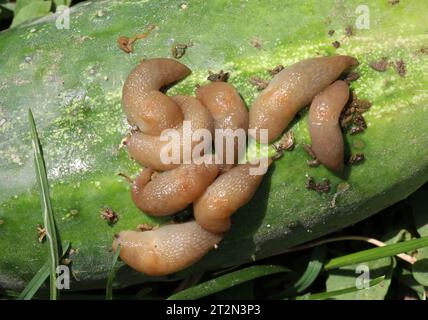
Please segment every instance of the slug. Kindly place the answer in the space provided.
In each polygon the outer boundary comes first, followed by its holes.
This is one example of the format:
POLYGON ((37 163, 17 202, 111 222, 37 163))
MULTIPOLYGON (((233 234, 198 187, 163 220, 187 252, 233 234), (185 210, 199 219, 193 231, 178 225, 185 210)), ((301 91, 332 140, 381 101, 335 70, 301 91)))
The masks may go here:
MULTIPOLYGON (((202 143, 204 148, 211 149, 211 140, 208 141, 202 137, 193 141, 184 141, 183 130, 182 124, 176 131, 179 137, 178 145, 178 158, 176 162, 172 163, 166 163, 166 161, 162 161, 162 150, 168 149, 168 145, 172 145, 170 141, 162 141, 160 136, 154 136, 145 134, 141 132, 135 132, 127 139, 126 144, 129 155, 143 166, 152 168, 157 171, 163 171, 172 169, 177 167, 186 160, 190 160, 191 154, 195 146, 202 143), (189 146, 189 155, 183 149, 186 144, 189 146)), ((184 120, 187 121, 192 132, 201 129, 205 129, 213 135, 213 120, 209 112, 201 102, 195 98, 188 96, 175 96, 170 98, 179 105, 184 115, 184 120)), ((203 156, 203 150, 201 150, 200 156, 203 156)), ((173 146, 176 143, 172 141, 173 146)))
POLYGON ((170 215, 184 209, 195 200, 201 196, 205 190, 214 180, 218 173, 218 166, 213 163, 212 155, 205 155, 202 164, 183 164, 176 168, 156 175, 150 180, 153 170, 148 168, 144 169, 134 182, 131 189, 132 198, 137 207, 149 215, 158 216, 170 215))
POLYGON ((149 276, 161 276, 173 273, 184 269, 196 262, 217 245, 222 240, 223 235, 209 232, 198 225, 195 221, 185 223, 166 225, 150 231, 123 231, 119 233, 113 243, 113 250, 116 250, 118 245, 120 245, 120 258, 132 268, 149 276))
POLYGON ((239 151, 244 151, 247 129, 248 131, 249 117, 248 112, 242 99, 236 89, 231 84, 224 82, 212 82, 212 83, 199 87, 196 91, 196 96, 209 110, 214 120, 214 128, 223 130, 228 129, 233 130, 233 132, 224 132, 225 136, 223 138, 223 149, 222 156, 220 156, 222 165, 221 170, 223 172, 229 170, 232 166, 238 162, 239 151), (226 145, 226 141, 232 139, 233 138, 233 159, 227 159, 226 145), (235 130, 242 128, 245 134, 241 143, 234 135, 235 130))
POLYGON ((263 179, 264 175, 251 175, 250 168, 255 165, 247 163, 245 164, 239 164, 217 178, 206 190, 200 198, 195 201, 193 207, 195 220, 205 229, 211 232, 218 233, 226 232, 231 226, 230 216, 241 207, 251 200, 263 179))
POLYGON ((261 92, 254 102, 249 112, 249 123, 250 133, 256 140, 260 142, 260 137, 258 133, 260 129, 268 129, 268 141, 261 142, 271 142, 278 138, 294 117, 297 112, 306 105, 310 103, 314 96, 323 90, 339 77, 346 70, 359 64, 358 61, 351 56, 338 56, 313 58, 301 61, 284 69, 275 76, 266 89, 261 92))
POLYGON ((309 129, 312 142, 311 148, 317 158, 323 165, 332 170, 338 172, 342 171, 344 166, 344 143, 341 128, 339 122, 339 118, 342 110, 346 104, 349 98, 349 88, 346 82, 338 80, 332 84, 314 98, 309 110, 309 129))
POLYGON ((135 125, 144 133, 150 135, 159 135, 164 130, 170 128, 177 128, 182 122, 184 117, 178 104, 159 90, 164 87, 172 84, 188 76, 191 72, 189 68, 177 61, 171 59, 161 58, 144 60, 132 70, 125 82, 122 93, 122 101, 123 109, 131 125, 135 125))

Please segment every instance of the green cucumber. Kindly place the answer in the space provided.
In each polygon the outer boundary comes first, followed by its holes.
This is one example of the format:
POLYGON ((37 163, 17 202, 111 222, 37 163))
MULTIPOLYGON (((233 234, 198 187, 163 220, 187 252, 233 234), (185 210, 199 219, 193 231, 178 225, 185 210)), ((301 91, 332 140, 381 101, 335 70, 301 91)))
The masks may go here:
POLYGON ((77 251, 72 257, 73 290, 104 287, 113 256, 110 248, 114 233, 143 224, 160 224, 169 222, 170 218, 154 219, 139 212, 131 201, 128 183, 116 174, 120 172, 133 176, 140 168, 129 159, 126 151, 119 146, 127 130, 126 118, 121 109, 121 89, 127 74, 142 58, 170 57, 173 44, 191 44, 181 59, 194 73, 170 90, 170 94, 194 94, 194 85, 205 82, 208 70, 217 71, 222 69, 231 73, 230 82, 236 86, 249 106, 259 91, 247 81, 253 76, 269 78, 267 71, 279 64, 289 65, 302 59, 319 55, 346 54, 358 57, 361 78, 351 85, 360 98, 370 100, 374 105, 365 115, 369 128, 363 133, 346 136, 347 147, 354 153, 364 153, 366 158, 362 164, 348 168, 343 176, 335 176, 323 167, 311 168, 306 165, 308 157, 303 148, 303 143, 309 143, 306 113, 291 126, 297 142, 295 148, 276 161, 253 200, 233 217, 233 226, 220 246, 196 265, 178 274, 162 278, 150 278, 123 266, 117 274, 116 285, 122 287, 140 282, 176 279, 196 270, 212 270, 278 254, 291 247, 353 224, 406 197, 428 179, 428 65, 426 20, 428 8, 425 1, 404 1, 392 6, 387 0, 371 2, 361 9, 359 1, 225 1, 100 1, 79 4, 70 10, 70 29, 56 27, 57 14, 0 33, 0 287, 20 291, 47 260, 47 245, 37 241, 36 226, 42 219, 33 163, 27 110, 33 110, 46 160, 54 210, 62 241, 68 240, 77 251), (134 43, 134 53, 127 54, 119 49, 116 40, 121 35, 130 37, 145 32, 150 24, 158 26, 147 37, 134 43), (392 62, 402 59, 407 64, 404 78, 391 66, 383 73, 373 70, 368 64, 385 56, 392 62), (331 193, 321 194, 305 189, 306 173, 318 180, 327 177, 331 183, 331 193), (119 221, 113 227, 100 217, 100 211, 107 206, 119 214, 119 221), (356 29, 356 23, 369 8, 369 29, 356 29), (345 28, 353 25, 353 36, 346 36, 345 28), (340 41, 340 49, 332 45, 333 41, 340 41), (328 30, 336 30, 331 37, 328 30))

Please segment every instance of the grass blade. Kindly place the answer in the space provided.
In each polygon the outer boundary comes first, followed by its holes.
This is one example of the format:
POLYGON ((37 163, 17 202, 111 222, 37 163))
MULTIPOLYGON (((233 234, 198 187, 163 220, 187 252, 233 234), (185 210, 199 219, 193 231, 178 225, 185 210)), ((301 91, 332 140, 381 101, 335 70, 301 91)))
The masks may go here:
POLYGON ((268 275, 285 272, 290 272, 289 269, 281 266, 271 265, 259 265, 246 268, 220 276, 214 279, 204 282, 200 284, 179 292, 170 296, 167 300, 192 300, 208 296, 226 289, 257 278, 268 275))
MULTIPOLYGON (((308 294, 301 296, 296 297, 295 299, 298 300, 323 300, 331 298, 337 296, 349 293, 352 293, 360 290, 364 290, 367 288, 358 288, 354 286, 354 287, 347 288, 333 291, 320 293, 312 294, 308 294)), ((374 279, 369 282, 369 288, 377 285, 381 283, 385 278, 385 276, 381 276, 379 277, 374 279)))
POLYGON ((311 259, 305 271, 301 277, 297 280, 293 287, 297 293, 300 293, 307 289, 316 279, 323 268, 324 258, 325 260, 326 246, 320 246, 315 248, 311 256, 311 259))
POLYGON ((340 257, 332 259, 324 265, 324 269, 329 270, 349 265, 357 264, 370 261, 393 256, 398 254, 415 250, 424 247, 428 246, 428 236, 423 238, 414 239, 403 242, 387 245, 383 247, 374 248, 350 254, 340 257))
POLYGON ((120 250, 121 248, 119 244, 117 247, 113 258, 112 267, 108 276, 106 288, 106 294, 105 299, 108 300, 113 300, 113 282, 116 272, 115 266, 117 262, 120 252, 120 250))
POLYGON ((39 289, 43 284, 48 277, 49 277, 50 269, 50 263, 48 260, 39 270, 21 293, 18 298, 20 300, 31 300, 34 295, 39 289))
POLYGON ((39 139, 33 115, 30 108, 29 110, 29 120, 31 131, 33 151, 34 151, 34 158, 36 173, 36 178, 39 186, 41 203, 45 229, 46 227, 46 237, 49 247, 50 277, 50 300, 56 300, 59 294, 56 285, 56 269, 59 263, 59 246, 57 236, 57 231, 50 199, 48 182, 44 158, 42 148, 39 139))
MULTIPOLYGON (((47 261, 39 270, 18 297, 19 300, 31 300, 34 295, 39 289, 43 284, 49 276, 50 272, 50 261, 47 261)), ((66 242, 63 246, 63 253, 62 257, 67 252, 70 246, 70 242, 66 242)))
POLYGON ((151 287, 147 287, 142 289, 131 299, 134 300, 144 300, 148 294, 149 295, 152 291, 152 289, 151 287))
POLYGON ((325 260, 326 246, 322 245, 314 248, 311 255, 310 260, 304 272, 298 280, 292 285, 285 290, 279 293, 269 296, 268 299, 283 299, 287 297, 294 296, 302 292, 308 288, 316 279, 320 273, 323 269, 323 265, 325 260))

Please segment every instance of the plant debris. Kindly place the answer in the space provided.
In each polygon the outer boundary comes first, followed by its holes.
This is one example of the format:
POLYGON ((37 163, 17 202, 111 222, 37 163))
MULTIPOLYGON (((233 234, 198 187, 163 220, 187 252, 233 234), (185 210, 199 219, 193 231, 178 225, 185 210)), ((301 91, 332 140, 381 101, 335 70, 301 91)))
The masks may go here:
POLYGON ((219 70, 221 71, 217 73, 213 73, 212 71, 208 71, 209 75, 207 78, 207 80, 214 82, 227 82, 229 78, 229 72, 224 72, 223 70, 219 70))
POLYGON ((68 266, 69 265, 73 262, 72 261, 70 258, 62 258, 61 260, 61 264, 68 266))
POLYGON ((117 40, 118 45, 121 50, 127 53, 129 53, 133 52, 133 48, 130 41, 130 38, 129 38, 125 36, 120 36, 117 40))
POLYGON ((142 39, 148 36, 151 31, 157 27, 154 25, 149 25, 147 31, 141 34, 138 34, 133 37, 129 38, 130 37, 122 36, 118 37, 117 42, 119 46, 120 49, 127 53, 129 53, 133 52, 133 48, 132 44, 136 41, 140 39, 142 39))
POLYGON ((249 79, 249 82, 256 87, 259 91, 263 90, 269 85, 269 81, 264 80, 259 77, 255 76, 254 76, 249 79))
POLYGON ((424 48, 420 48, 417 52, 417 53, 422 54, 428 54, 428 47, 422 47, 424 48))
POLYGON ((384 72, 387 70, 388 66, 388 61, 386 57, 384 57, 380 59, 380 60, 372 62, 369 64, 371 68, 375 70, 376 71, 380 72, 384 72))
POLYGON ((328 193, 330 190, 330 182, 327 178, 323 178, 322 182, 320 183, 316 183, 313 177, 308 175, 306 175, 307 179, 306 184, 306 189, 315 191, 319 193, 328 193))
POLYGON ((38 240, 40 243, 43 242, 46 238, 47 233, 47 229, 41 225, 39 223, 36 227, 38 236, 38 240))
POLYGON ((334 41, 332 44, 334 48, 338 49, 338 47, 339 49, 341 45, 339 41, 334 41))
POLYGON ((274 68, 270 70, 268 70, 271 76, 274 76, 279 73, 284 69, 284 66, 283 65, 279 65, 274 68))
POLYGON ((292 131, 290 130, 285 133, 278 142, 274 143, 272 146, 278 154, 283 153, 281 152, 285 150, 290 151, 294 149, 295 141, 294 135, 292 131))
POLYGON ((257 38, 253 38, 250 42, 250 43, 253 47, 257 49, 261 49, 262 45, 262 41, 261 40, 257 38))
POLYGON ((189 45, 185 44, 177 44, 173 45, 173 46, 171 50, 173 58, 179 59, 184 56, 184 53, 185 55, 187 48, 188 50, 189 45))
POLYGON ((367 100, 360 100, 355 93, 352 93, 350 100, 342 112, 340 118, 340 123, 342 128, 346 130, 350 127, 350 133, 353 135, 364 131, 368 127, 362 114, 368 110, 373 104, 367 100))
POLYGON ((353 34, 353 27, 351 26, 349 26, 345 28, 345 33, 347 37, 351 37, 353 34))
POLYGON ((358 153, 354 155, 351 155, 348 160, 348 164, 351 165, 356 165, 364 161, 365 159, 365 155, 362 153, 358 153))
POLYGON ((107 221, 109 225, 113 225, 117 223, 119 219, 119 217, 117 213, 110 208, 105 208, 101 211, 100 216, 101 218, 107 221))
POLYGON ((407 74, 406 66, 405 62, 401 59, 399 60, 397 60, 394 65, 395 69, 400 76, 403 77, 407 74))
POLYGON ((356 114, 353 119, 353 121, 352 126, 350 130, 350 134, 352 135, 365 131, 366 128, 367 130, 367 125, 363 116, 364 115, 358 114, 356 114))
POLYGON ((320 163, 312 149, 311 145, 309 144, 304 144, 303 147, 304 149, 307 153, 312 159, 307 161, 307 165, 311 167, 317 167, 321 164, 320 163))

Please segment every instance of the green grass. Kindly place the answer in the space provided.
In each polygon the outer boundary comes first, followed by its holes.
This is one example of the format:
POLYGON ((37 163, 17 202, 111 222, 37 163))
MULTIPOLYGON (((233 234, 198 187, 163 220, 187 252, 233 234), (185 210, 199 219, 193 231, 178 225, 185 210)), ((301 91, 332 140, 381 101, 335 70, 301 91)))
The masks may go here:
MULTIPOLYGON (((19 300, 31 300, 36 293, 44 283, 49 276, 50 274, 50 261, 47 261, 39 270, 18 297, 19 300)), ((64 255, 68 250, 70 246, 70 242, 66 242, 62 247, 63 247, 63 253, 62 258, 64 255)))
POLYGON ((291 271, 289 269, 281 266, 271 265, 256 265, 223 275, 179 292, 170 296, 167 300, 192 300, 197 299, 211 295, 232 287, 239 285, 245 282, 264 276, 291 271))
POLYGON ((36 173, 36 180, 37 180, 40 192, 40 198, 43 216, 44 225, 46 229, 46 237, 49 247, 49 258, 48 258, 50 270, 50 299, 55 300, 58 298, 59 294, 56 284, 56 271, 59 264, 59 253, 61 249, 58 240, 58 236, 53 212, 50 198, 48 181, 43 152, 39 139, 35 122, 30 108, 29 111, 29 120, 31 131, 33 151, 34 151, 34 161, 36 173))
MULTIPOLYGON (((355 287, 351 287, 343 289, 326 292, 311 294, 296 297, 296 300, 324 300, 329 299, 340 296, 346 294, 356 292, 360 290, 366 290, 363 288, 358 288, 354 286, 355 287)), ((369 288, 373 287, 380 284, 385 278, 385 276, 381 276, 369 282, 369 288)))
POLYGON ((339 268, 343 266, 352 265, 364 262, 367 262, 388 257, 392 257, 398 254, 411 251, 428 246, 428 236, 423 238, 414 239, 399 243, 388 245, 384 247, 375 248, 362 251, 354 253, 333 259, 326 263, 325 270, 331 270, 329 269, 339 268))
POLYGON ((113 283, 116 272, 116 263, 117 263, 120 252, 120 245, 118 245, 113 258, 112 265, 107 281, 106 290, 106 300, 113 300, 113 283))

